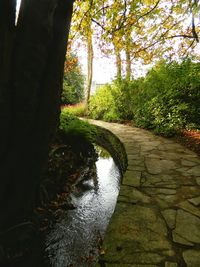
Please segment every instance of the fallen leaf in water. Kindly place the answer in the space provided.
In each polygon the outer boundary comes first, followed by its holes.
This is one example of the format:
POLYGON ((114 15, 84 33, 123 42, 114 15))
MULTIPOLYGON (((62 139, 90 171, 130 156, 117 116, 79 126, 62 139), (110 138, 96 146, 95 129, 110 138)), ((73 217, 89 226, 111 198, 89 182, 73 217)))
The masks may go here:
POLYGON ((100 255, 104 255, 105 254, 105 250, 101 249, 99 252, 100 255))

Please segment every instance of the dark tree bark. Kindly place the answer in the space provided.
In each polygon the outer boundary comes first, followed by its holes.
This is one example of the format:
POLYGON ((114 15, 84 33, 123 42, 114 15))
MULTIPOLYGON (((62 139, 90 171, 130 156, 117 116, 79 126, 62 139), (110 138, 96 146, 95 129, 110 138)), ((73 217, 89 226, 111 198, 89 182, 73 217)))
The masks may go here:
POLYGON ((11 226, 21 222, 23 218, 29 214, 34 206, 36 189, 39 187, 42 169, 47 156, 50 142, 57 125, 59 116, 60 96, 62 84, 64 60, 66 51, 67 39, 69 31, 72 12, 73 0, 23 0, 18 23, 16 28, 13 10, 15 6, 15 1, 9 0, 2 0, 0 4, 0 105, 1 127, 0 140, 1 144, 0 161, 0 209, 1 213, 0 220, 0 233, 11 226))

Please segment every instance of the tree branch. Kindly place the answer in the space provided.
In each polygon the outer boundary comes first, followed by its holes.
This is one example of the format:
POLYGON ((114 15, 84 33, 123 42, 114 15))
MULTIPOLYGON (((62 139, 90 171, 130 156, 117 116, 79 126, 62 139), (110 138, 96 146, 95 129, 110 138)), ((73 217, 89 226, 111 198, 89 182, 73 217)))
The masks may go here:
POLYGON ((146 13, 140 16, 137 21, 138 21, 142 18, 148 15, 157 8, 157 7, 160 2, 160 0, 158 0, 152 9, 151 9, 146 13))

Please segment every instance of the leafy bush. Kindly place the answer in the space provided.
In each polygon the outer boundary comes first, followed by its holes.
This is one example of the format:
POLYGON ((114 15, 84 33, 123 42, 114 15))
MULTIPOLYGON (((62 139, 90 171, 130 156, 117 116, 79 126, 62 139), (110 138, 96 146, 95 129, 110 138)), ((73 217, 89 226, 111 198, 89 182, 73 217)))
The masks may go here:
POLYGON ((133 109, 134 119, 137 125, 153 129, 157 133, 167 135, 172 135, 179 129, 194 126, 197 128, 200 127, 200 105, 199 107, 200 99, 200 64, 191 62, 191 60, 186 60, 181 63, 173 62, 169 63, 163 62, 160 63, 149 72, 144 80, 140 85, 140 91, 135 98, 133 109))
POLYGON ((111 88, 111 93, 113 98, 115 109, 116 114, 118 119, 122 120, 131 119, 132 119, 133 115, 132 108, 132 82, 128 82, 127 80, 115 80, 112 85, 111 88))
POLYGON ((112 84, 101 87, 91 99, 89 107, 91 117, 95 119, 102 119, 107 121, 111 121, 133 119, 137 126, 154 130, 156 133, 169 136, 174 135, 178 129, 192 128, 200 129, 200 63, 195 63, 188 59, 179 63, 174 61, 169 63, 162 61, 149 71, 145 78, 141 78, 129 82, 125 80, 115 80, 112 84))
POLYGON ((117 119, 117 117, 115 109, 114 100, 111 91, 111 85, 108 85, 108 84, 99 88, 95 94, 90 98, 89 107, 89 112, 90 116, 94 119, 102 119, 107 121, 111 121, 117 119))
POLYGON ((108 84, 99 88, 95 94, 95 95, 91 97, 89 105, 89 113, 92 118, 97 119, 102 119, 106 121, 116 121, 120 120, 131 119, 132 115, 131 104, 131 96, 130 98, 131 88, 130 83, 124 80, 122 81, 116 80, 110 85, 108 84))
POLYGON ((94 142, 95 141, 97 132, 95 126, 92 125, 85 121, 79 119, 75 116, 74 115, 69 113, 64 109, 61 111, 60 120, 60 129, 64 131, 66 136, 69 135, 69 136, 79 140, 83 139, 86 141, 90 142, 94 142))

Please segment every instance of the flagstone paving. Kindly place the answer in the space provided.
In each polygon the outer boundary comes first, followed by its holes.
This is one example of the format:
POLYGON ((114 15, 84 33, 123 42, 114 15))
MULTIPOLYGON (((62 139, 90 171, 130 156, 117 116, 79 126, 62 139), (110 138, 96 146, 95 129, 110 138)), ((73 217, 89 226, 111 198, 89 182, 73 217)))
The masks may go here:
POLYGON ((123 143, 126 149, 128 160, 128 168, 122 179, 121 187, 115 211, 109 225, 103 244, 105 255, 101 257, 100 262, 97 266, 116 267, 180 267, 200 267, 200 158, 193 152, 169 139, 153 135, 151 132, 133 127, 113 123, 109 123, 98 121, 91 121, 92 123, 106 128, 118 136, 123 143))

